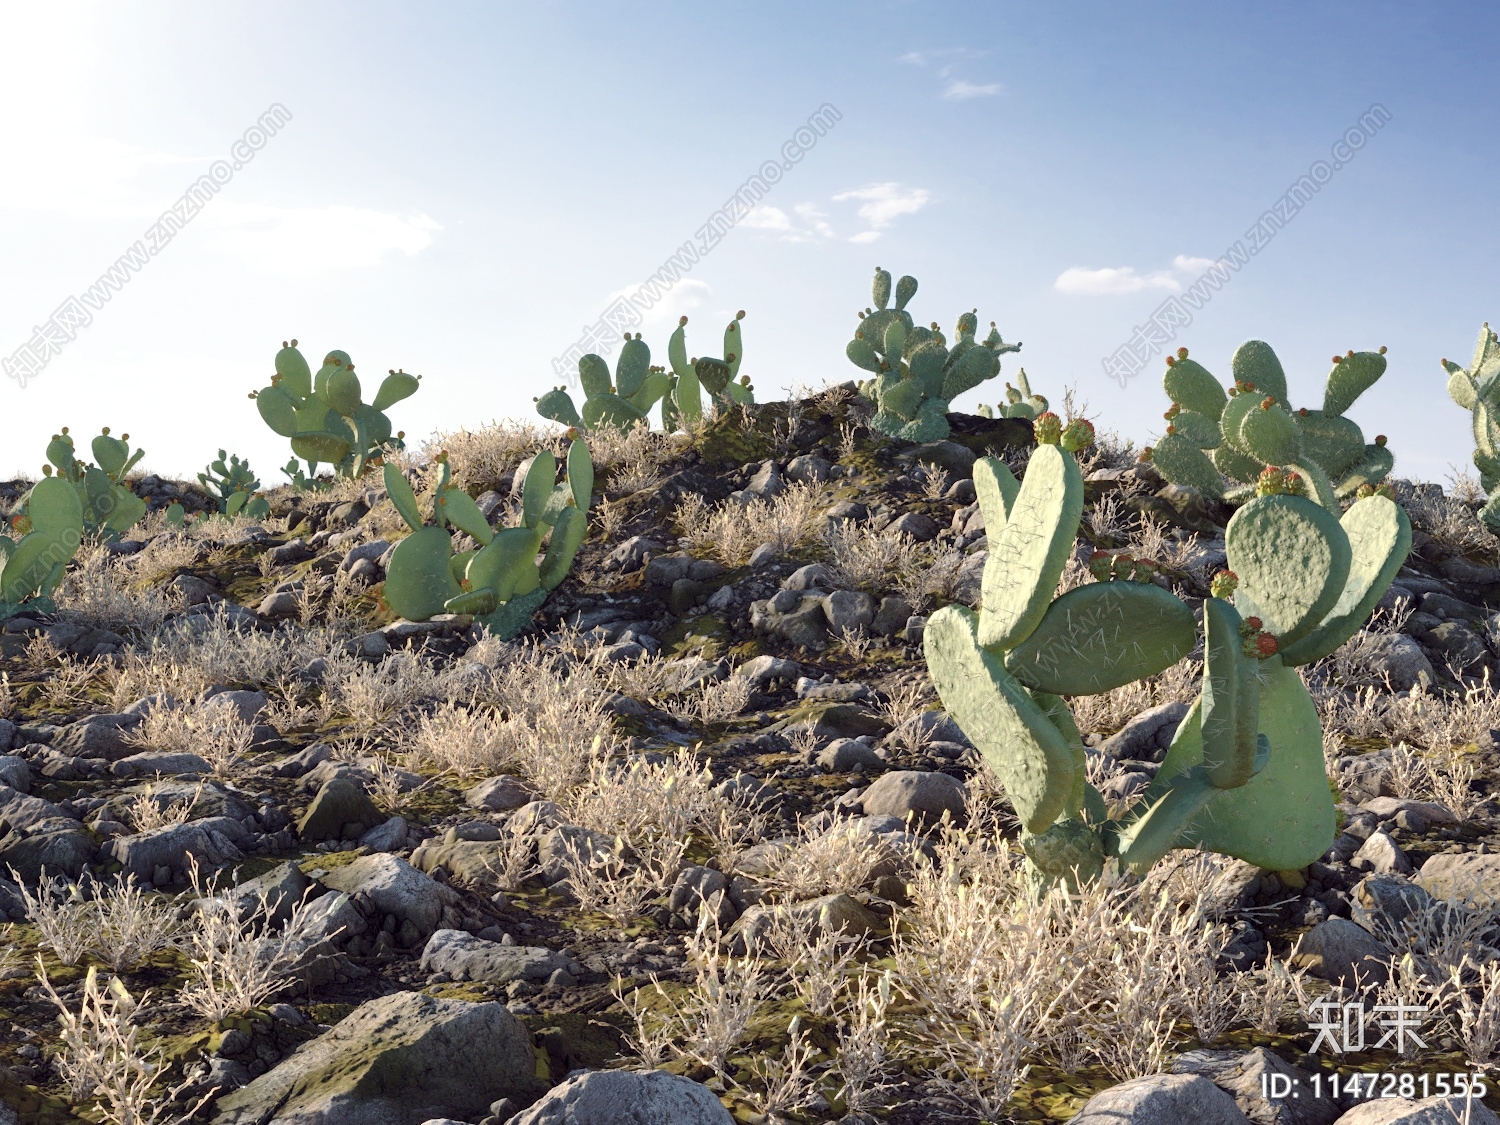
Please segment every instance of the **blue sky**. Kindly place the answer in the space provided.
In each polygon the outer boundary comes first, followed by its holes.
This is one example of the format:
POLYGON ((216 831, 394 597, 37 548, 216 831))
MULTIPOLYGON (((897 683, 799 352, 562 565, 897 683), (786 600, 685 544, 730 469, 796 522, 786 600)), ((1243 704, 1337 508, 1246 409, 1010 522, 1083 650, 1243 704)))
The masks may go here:
MULTIPOLYGON (((274 103, 293 116, 28 384, 0 379, 0 472, 36 471, 51 431, 129 430, 157 472, 193 474, 222 447, 249 457, 269 485, 289 454, 244 396, 267 379, 280 340, 297 335, 312 358, 339 346, 371 377, 397 366, 426 375, 422 391, 392 412, 409 436, 531 413, 533 397, 555 383, 550 364, 616 296, 633 290, 822 105, 836 106, 840 120, 648 314, 641 330, 659 357, 678 315, 690 315, 689 350, 713 354, 727 316, 746 308, 744 368, 763 399, 859 374, 842 355, 876 264, 921 280, 911 311, 946 327, 970 307, 1025 347, 1005 363, 1055 400, 1073 383, 1098 424, 1144 441, 1163 426, 1159 354, 1124 388, 1106 378, 1100 362, 1248 230, 1375 103, 1391 117, 1174 339, 1223 377, 1235 345, 1252 336, 1273 343, 1289 372, 1293 405, 1316 405, 1334 352, 1387 345, 1390 371, 1350 412, 1370 436, 1387 432, 1401 473, 1439 481, 1472 450, 1464 414, 1446 398, 1439 357, 1467 361, 1481 320, 1500 318, 1500 280, 1492 267, 1499 105, 1483 54, 1500 18, 1483 5, 737 4, 733 5, 221 4, 3 5, 0 137, 0 355, 11 355, 67 298, 87 288, 274 103)), ((998 381, 960 399, 961 408, 1001 397, 998 381)))

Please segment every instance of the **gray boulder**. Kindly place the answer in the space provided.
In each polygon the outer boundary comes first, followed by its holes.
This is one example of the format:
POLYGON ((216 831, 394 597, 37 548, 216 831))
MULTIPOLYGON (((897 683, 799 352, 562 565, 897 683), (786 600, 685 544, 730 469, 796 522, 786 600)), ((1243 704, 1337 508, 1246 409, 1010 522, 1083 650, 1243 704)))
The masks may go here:
POLYGON ((861 800, 865 815, 888 815, 904 821, 911 814, 918 825, 931 826, 940 821, 944 812, 949 813, 957 824, 966 819, 966 789, 962 783, 948 775, 932 771, 893 771, 880 777, 865 790, 861 800))
POLYGON ((218 1101, 215 1125, 416 1125, 437 1116, 477 1121, 499 1097, 527 1104, 546 1090, 546 1082, 537 1078, 530 1033, 502 1004, 439 999, 419 993, 400 992, 367 1002, 322 1036, 304 1044, 272 1070, 218 1101))
POLYGON ((384 823, 387 818, 375 805, 361 785, 349 778, 334 777, 323 784, 297 826, 298 837, 307 842, 347 839, 355 840, 371 829, 384 823))
POLYGON ((662 1071, 599 1070, 573 1075, 525 1111, 511 1119, 508 1125, 730 1125, 734 1120, 710 1089, 692 1080, 662 1071))
POLYGON ((421 967, 426 973, 442 972, 457 980, 466 980, 501 985, 518 980, 543 982, 560 970, 576 975, 582 971, 580 965, 565 953, 544 948, 502 944, 481 939, 457 929, 439 929, 432 934, 422 952, 421 967))
POLYGON ((1249 1125, 1249 1120, 1230 1096, 1205 1077, 1194 1074, 1169 1074, 1149 1076, 1128 1081, 1097 1094, 1069 1121, 1068 1125, 1182 1125, 1185 1121, 1197 1125, 1249 1125))
POLYGON ((410 921, 424 938, 440 927, 446 908, 456 909, 460 901, 458 894, 427 876, 399 858, 385 853, 361 857, 322 876, 320 880, 326 887, 353 895, 363 893, 378 910, 404 921, 410 921))

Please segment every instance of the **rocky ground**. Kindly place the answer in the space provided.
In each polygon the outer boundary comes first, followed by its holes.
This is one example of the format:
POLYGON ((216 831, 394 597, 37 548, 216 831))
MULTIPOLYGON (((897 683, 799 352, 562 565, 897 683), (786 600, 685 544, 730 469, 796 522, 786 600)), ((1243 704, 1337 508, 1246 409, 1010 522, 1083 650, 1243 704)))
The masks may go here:
MULTIPOLYGON (((1229 1012, 1210 1040, 1181 987, 1145 1033, 1121 1000, 1157 970, 1150 943, 1005 959, 1037 909, 1017 904, 1008 805, 927 685, 920 644, 924 615, 947 600, 977 604, 986 541, 969 468, 985 452, 1025 468, 1029 424, 956 416, 952 441, 901 447, 867 431, 854 396, 838 391, 721 420, 694 438, 600 438, 594 526, 571 576, 514 642, 483 636, 466 617, 395 621, 380 599, 383 565, 402 527, 377 487, 272 494, 269 520, 209 520, 177 533, 155 513, 128 539, 82 552, 52 617, 12 617, 0 631, 0 907, 12 922, 0 994, 0 1098, 20 1122, 97 1121, 131 1080, 172 1097, 151 1121, 294 1122, 830 1121, 1405 1122, 1449 1120, 1399 1099, 1311 1093, 1335 1072, 1468 1073, 1494 1060, 1500 1029, 1490 906, 1500 898, 1496 672, 1500 557, 1468 505, 1432 485, 1398 485, 1417 530, 1415 549, 1369 629, 1307 674, 1325 721, 1325 753, 1340 802, 1340 835, 1323 859, 1296 873, 1204 860, 1175 884, 1119 885, 1090 900, 1128 933, 1166 933, 1184 916, 1212 933, 1181 939, 1229 1012), (1312 1054, 1306 1004, 1395 999, 1433 1010, 1415 1053, 1312 1054), (1081 965, 1094 991, 1060 990, 1077 1031, 1049 1038, 1004 1004, 1004 981, 1034 981, 1042 960, 1081 965)), ((1108 441, 1087 466, 1089 506, 1078 554, 1125 548, 1163 563, 1162 582, 1196 606, 1223 560, 1225 508, 1171 485, 1108 441)), ((1101 792, 1122 802, 1151 779, 1197 685, 1190 668, 1074 705, 1101 792)), ((537 436, 506 431, 449 440, 457 475, 497 525, 512 514, 513 483, 537 436)), ((207 507, 196 487, 146 476, 134 486, 153 506, 207 507)))

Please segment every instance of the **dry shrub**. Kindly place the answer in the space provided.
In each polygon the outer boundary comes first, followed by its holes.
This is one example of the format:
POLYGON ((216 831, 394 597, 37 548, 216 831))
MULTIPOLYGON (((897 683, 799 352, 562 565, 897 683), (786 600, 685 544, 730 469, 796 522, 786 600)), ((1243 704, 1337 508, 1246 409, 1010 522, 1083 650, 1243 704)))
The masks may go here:
POLYGON ((420 455, 424 461, 430 461, 440 449, 448 452, 454 483, 472 492, 499 489, 520 463, 543 447, 552 445, 556 437, 553 430, 532 420, 507 420, 492 423, 475 431, 461 430, 435 434, 424 443, 420 455))
POLYGON ((814 486, 797 482, 772 499, 756 499, 742 506, 732 498, 710 508, 697 494, 688 495, 678 507, 675 519, 684 538, 692 549, 713 554, 729 567, 743 565, 758 546, 770 542, 781 554, 787 554, 809 541, 817 530, 825 503, 814 486))

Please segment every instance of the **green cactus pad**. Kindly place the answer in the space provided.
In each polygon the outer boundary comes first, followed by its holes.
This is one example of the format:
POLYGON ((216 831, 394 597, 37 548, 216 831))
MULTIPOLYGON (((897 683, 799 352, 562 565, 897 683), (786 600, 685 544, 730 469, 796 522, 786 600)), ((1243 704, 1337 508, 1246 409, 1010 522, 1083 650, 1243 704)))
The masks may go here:
POLYGON ((578 362, 579 381, 587 398, 591 398, 597 395, 611 393, 612 387, 609 369, 605 360, 596 354, 590 353, 581 357, 578 362))
POLYGON ((1287 407, 1287 384, 1282 365, 1270 345, 1262 341, 1252 340, 1244 343, 1236 350, 1232 360, 1232 370, 1234 381, 1252 383, 1261 396, 1269 395, 1275 398, 1283 407, 1287 407))
POLYGON ((1069 742, 1018 682, 1004 668, 999 658, 979 646, 977 615, 963 607, 950 605, 932 614, 924 631, 924 651, 932 679, 949 711, 1001 781, 1024 828, 1036 834, 1045 831, 1062 812, 1074 787, 1076 768, 1069 742))
POLYGON ((1148 793, 1151 803, 1118 831, 1116 851, 1122 865, 1135 874, 1143 874, 1170 850, 1180 845, 1185 832, 1213 797, 1222 791, 1212 785, 1202 765, 1171 778, 1171 784, 1162 785, 1159 797, 1153 793, 1158 787, 1152 786, 1148 793))
POLYGON ((587 519, 580 509, 571 506, 564 509, 558 517, 552 532, 547 551, 539 573, 539 580, 543 590, 555 589, 567 576, 587 531, 587 519))
POLYGON ((1029 636, 1043 618, 1074 544, 1084 501, 1084 488, 1076 458, 1054 445, 1040 444, 1033 452, 1006 526, 995 536, 989 537, 989 553, 982 580, 982 616, 979 630, 980 642, 985 648, 1002 650, 1015 647, 1029 636))
POLYGON ((1362 458, 1366 442, 1360 427, 1351 420, 1341 416, 1329 415, 1321 411, 1309 411, 1304 414, 1299 412, 1297 421, 1302 432, 1302 444, 1305 456, 1321 465, 1331 479, 1340 477, 1362 458))
POLYGON ((445 603, 462 592, 450 569, 451 537, 442 527, 424 527, 398 543, 391 556, 384 588, 385 602, 401 617, 414 621, 424 620, 444 611, 445 603))
POLYGON ((1240 585, 1234 596, 1235 607, 1244 617, 1261 617, 1265 629, 1287 645, 1314 629, 1335 606, 1347 580, 1351 561, 1350 544, 1336 516, 1313 501, 1296 495, 1261 496, 1242 507, 1229 522, 1225 534, 1229 568, 1238 575, 1240 585))
POLYGON ((420 383, 417 377, 401 371, 390 372, 382 383, 371 405, 375 411, 384 411, 394 404, 411 396, 419 389, 420 383))
POLYGON ((419 530, 423 523, 414 490, 404 475, 394 464, 387 463, 383 469, 383 480, 388 496, 398 513, 413 531, 419 530))
POLYGON ((1302 460, 1301 433, 1290 414, 1279 404, 1274 402, 1265 408, 1258 401, 1253 409, 1246 411, 1240 425, 1240 440, 1239 447, 1267 465, 1283 465, 1302 460))
POLYGON ((650 363, 650 349, 640 338, 625 340, 617 361, 615 381, 616 393, 623 398, 629 399, 639 391, 649 373, 650 363))
POLYGON ((1229 398, 1217 379, 1197 362, 1186 358, 1176 360, 1166 370, 1163 380, 1165 390, 1171 400, 1186 409, 1202 415, 1217 423, 1229 398))
POLYGON ((1183 409, 1171 421, 1176 433, 1198 448, 1206 450, 1218 447, 1223 442, 1222 432, 1217 421, 1209 416, 1193 410, 1183 409))
POLYGON ((438 502, 447 521, 473 537, 482 546, 488 544, 493 534, 488 522, 473 499, 464 490, 450 486, 440 491, 438 502))
POLYGON ((523 508, 523 521, 526 527, 533 528, 538 526, 552 494, 557 470, 556 456, 549 450, 542 450, 533 458, 526 475, 522 490, 523 508))
POLYGON ((1152 462, 1162 476, 1173 483, 1193 487, 1213 498, 1222 498, 1223 492, 1220 470, 1200 447, 1181 433, 1163 435, 1152 447, 1152 462))
POLYGON ((1068 591, 1052 602, 1032 633, 1006 655, 1005 666, 1014 677, 1028 687, 1059 695, 1097 694, 1158 673, 1187 656, 1197 643, 1196 623, 1192 611, 1176 596, 1150 583, 1110 582, 1088 584, 1068 591))
POLYGON ((987 535, 997 535, 1009 521, 1009 515, 1021 486, 1007 465, 998 458, 986 456, 976 459, 973 469, 973 480, 979 505, 984 518, 987 535))
POLYGON ((1336 604, 1319 625, 1300 640, 1283 648, 1280 658, 1288 665, 1306 664, 1331 654, 1354 634, 1370 616, 1409 554, 1412 540, 1410 522, 1404 510, 1391 499, 1381 496, 1370 496, 1353 504, 1340 521, 1350 544, 1351 562, 1347 580, 1336 604))
POLYGON ((1216 789, 1230 789, 1245 784, 1253 774, 1256 752, 1258 689, 1254 679, 1259 657, 1245 655, 1240 616, 1228 602, 1212 597, 1204 601, 1204 667, 1199 709, 1205 776, 1216 789))
POLYGON ((350 452, 350 442, 340 435, 330 432, 298 433, 291 438, 291 444, 294 454, 308 462, 326 462, 337 465, 350 452))
POLYGON ((312 394, 312 375, 308 363, 295 346, 284 346, 276 355, 274 363, 276 372, 280 379, 280 385, 297 398, 304 398, 312 394))
POLYGON ((511 640, 529 625, 533 616, 546 599, 547 593, 545 589, 538 588, 527 594, 514 597, 489 614, 477 619, 476 623, 482 625, 500 640, 511 640))
POLYGON ((1354 494, 1364 484, 1377 484, 1385 479, 1394 468, 1394 458, 1388 447, 1372 444, 1365 447, 1363 458, 1352 467, 1336 489, 1336 495, 1342 499, 1354 494))
POLYGON ((570 444, 566 460, 567 470, 567 481, 572 493, 576 506, 582 511, 587 512, 591 504, 594 481, 594 467, 587 443, 579 437, 570 444))
MULTIPOLYGON (((1323 762, 1321 732, 1317 710, 1297 673, 1274 657, 1261 663, 1259 730, 1272 747, 1267 764, 1242 787, 1216 792, 1180 837, 1180 846, 1201 846, 1242 859, 1262 869, 1277 871, 1299 870, 1326 852, 1334 836, 1334 809, 1323 762)), ((1196 705, 1181 725, 1159 773, 1158 783, 1201 766, 1203 754, 1199 709, 1196 705)))
POLYGON ((1378 352, 1364 351, 1344 357, 1334 364, 1326 383, 1323 413, 1334 416, 1342 415, 1358 397, 1382 376, 1387 366, 1386 356, 1378 352))

